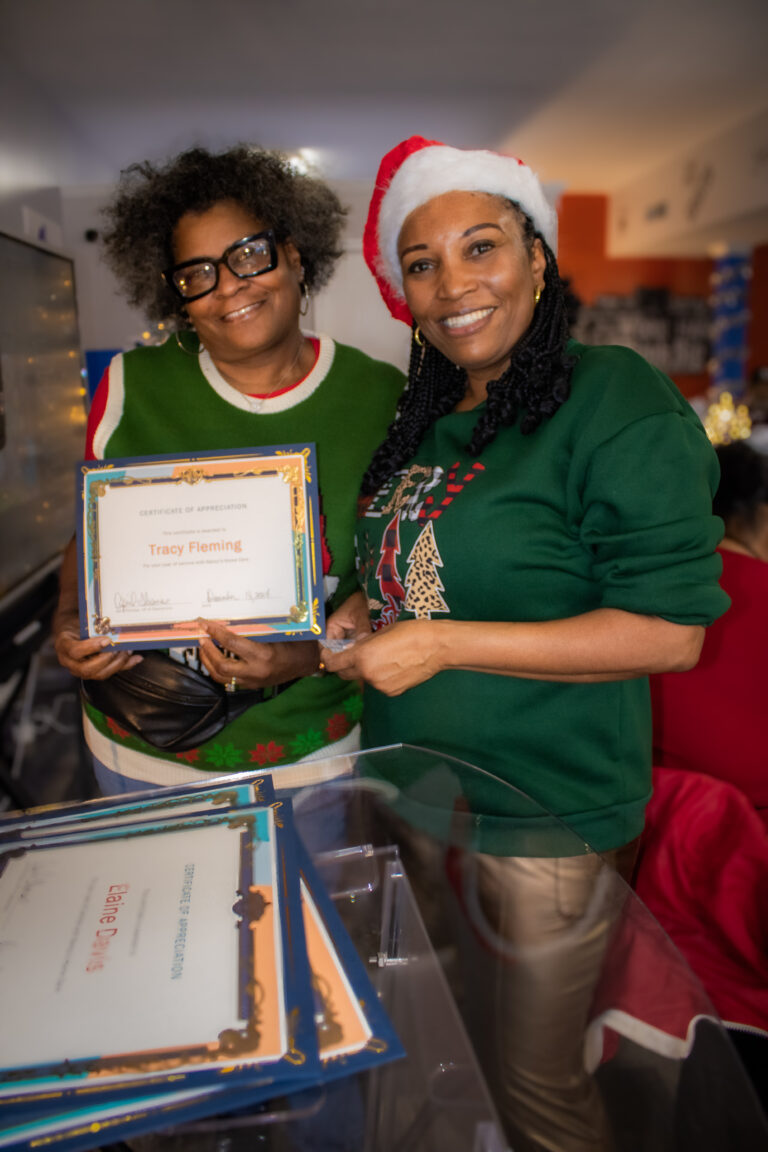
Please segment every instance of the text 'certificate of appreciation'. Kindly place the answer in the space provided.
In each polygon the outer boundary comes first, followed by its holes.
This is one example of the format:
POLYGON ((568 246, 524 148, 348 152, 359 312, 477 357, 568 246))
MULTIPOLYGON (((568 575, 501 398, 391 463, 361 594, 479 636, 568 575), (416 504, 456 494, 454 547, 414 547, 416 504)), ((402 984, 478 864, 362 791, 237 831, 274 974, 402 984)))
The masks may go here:
POLYGON ((197 618, 221 620, 234 632, 260 640, 305 639, 322 635, 324 624, 319 504, 313 444, 254 449, 233 454, 207 453, 187 458, 160 456, 84 463, 79 466, 78 558, 82 636, 108 636, 116 646, 149 647, 195 642, 204 635, 197 618))

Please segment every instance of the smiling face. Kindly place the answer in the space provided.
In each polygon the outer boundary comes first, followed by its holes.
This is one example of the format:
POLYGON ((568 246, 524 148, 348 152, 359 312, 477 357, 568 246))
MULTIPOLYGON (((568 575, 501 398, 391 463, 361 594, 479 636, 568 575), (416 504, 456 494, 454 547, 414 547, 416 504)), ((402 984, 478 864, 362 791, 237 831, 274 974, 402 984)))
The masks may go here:
MULTIPOLYGON (((186 311, 203 345, 220 368, 251 363, 275 356, 284 347, 294 350, 299 336, 301 262, 297 250, 290 241, 278 245, 278 265, 274 270, 252 278, 238 278, 224 265, 219 266, 218 286, 205 296, 186 304, 186 311)), ((197 258, 220 257, 235 241, 264 230, 268 225, 252 215, 235 201, 221 201, 206 211, 182 215, 174 231, 173 242, 174 263, 179 263, 197 258)))
POLYGON ((540 240, 535 239, 529 252, 518 212, 501 198, 483 193, 451 192, 435 198, 410 213, 400 232, 398 247, 407 304, 426 339, 454 363, 467 371, 469 384, 476 397, 484 395, 487 383, 500 375, 508 365, 512 349, 530 325, 533 316, 535 288, 544 286, 545 256, 540 240))

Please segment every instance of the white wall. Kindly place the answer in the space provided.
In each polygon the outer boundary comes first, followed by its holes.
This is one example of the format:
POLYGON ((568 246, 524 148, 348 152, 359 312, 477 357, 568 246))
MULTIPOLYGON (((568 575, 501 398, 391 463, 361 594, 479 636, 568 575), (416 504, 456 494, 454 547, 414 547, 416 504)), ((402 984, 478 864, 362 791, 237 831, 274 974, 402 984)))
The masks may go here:
POLYGON ((314 304, 313 327, 318 331, 332 336, 342 342, 356 346, 375 358, 389 361, 405 371, 408 365, 411 332, 407 326, 391 317, 363 260, 361 240, 351 240, 346 243, 345 253, 339 261, 332 281, 317 298, 314 304))
POLYGON ((80 168, 89 150, 88 146, 62 117, 55 104, 34 87, 0 47, 0 107, 4 111, 0 120, 0 229, 15 236, 60 249, 62 245, 61 226, 60 187, 68 182, 77 181, 80 168))
POLYGON ((336 181, 331 185, 348 211, 344 241, 345 253, 339 261, 331 282, 318 296, 314 304, 312 319, 317 330, 360 348, 375 358, 386 360, 406 370, 409 356, 410 332, 404 324, 391 317, 365 264, 362 253, 363 230, 373 186, 371 181, 336 181))
POLYGON ((768 231, 768 110, 708 139, 693 143, 675 159, 613 194, 610 205, 608 231, 608 250, 611 257, 634 256, 644 254, 707 255, 711 246, 721 244, 733 247, 748 247, 764 241, 768 231))
POLYGON ((98 232, 103 227, 99 209, 110 199, 112 188, 108 185, 62 189, 62 214, 64 241, 67 252, 74 257, 81 339, 83 350, 106 349, 123 349, 133 347, 147 323, 140 312, 130 307, 119 291, 118 284, 102 259, 100 243, 85 240, 85 233, 92 229, 98 232))

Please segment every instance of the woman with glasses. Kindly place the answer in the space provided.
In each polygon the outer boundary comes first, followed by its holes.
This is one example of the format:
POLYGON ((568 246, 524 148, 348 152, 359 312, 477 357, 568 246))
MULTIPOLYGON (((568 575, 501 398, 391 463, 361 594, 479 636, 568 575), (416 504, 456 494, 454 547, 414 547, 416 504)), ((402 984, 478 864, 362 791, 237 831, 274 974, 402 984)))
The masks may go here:
MULTIPOLYGON (((399 371, 325 337, 306 335, 299 326, 311 294, 328 282, 339 254, 344 211, 334 193, 318 179, 297 172, 279 153, 241 146, 216 154, 195 147, 161 167, 142 162, 127 169, 106 212, 105 254, 132 304, 142 308, 150 321, 165 323, 173 334, 160 346, 139 348, 114 358, 96 393, 89 418, 86 457, 96 459, 313 442, 317 450, 326 605, 331 612, 355 587, 353 541, 356 497, 365 468, 391 420, 403 381, 399 371)), ((194 781, 211 774, 290 763, 308 756, 340 754, 356 745, 359 690, 334 676, 319 677, 316 642, 252 642, 211 621, 200 647, 171 654, 233 689, 263 690, 264 699, 199 747, 169 756, 123 730, 94 707, 85 706, 85 733, 103 792, 194 781)), ((60 662, 80 679, 103 680, 140 663, 141 654, 110 648, 104 638, 79 639, 75 555, 73 543, 63 565, 61 598, 53 632, 60 662)))

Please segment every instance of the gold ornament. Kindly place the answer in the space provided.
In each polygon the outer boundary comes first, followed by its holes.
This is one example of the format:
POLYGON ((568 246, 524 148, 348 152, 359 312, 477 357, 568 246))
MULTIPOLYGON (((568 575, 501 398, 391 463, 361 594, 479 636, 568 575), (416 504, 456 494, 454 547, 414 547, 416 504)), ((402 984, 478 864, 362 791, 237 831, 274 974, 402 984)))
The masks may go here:
POLYGON ((732 394, 724 390, 715 402, 709 406, 703 426, 709 439, 715 446, 749 438, 752 427, 748 407, 744 404, 735 405, 732 394))

